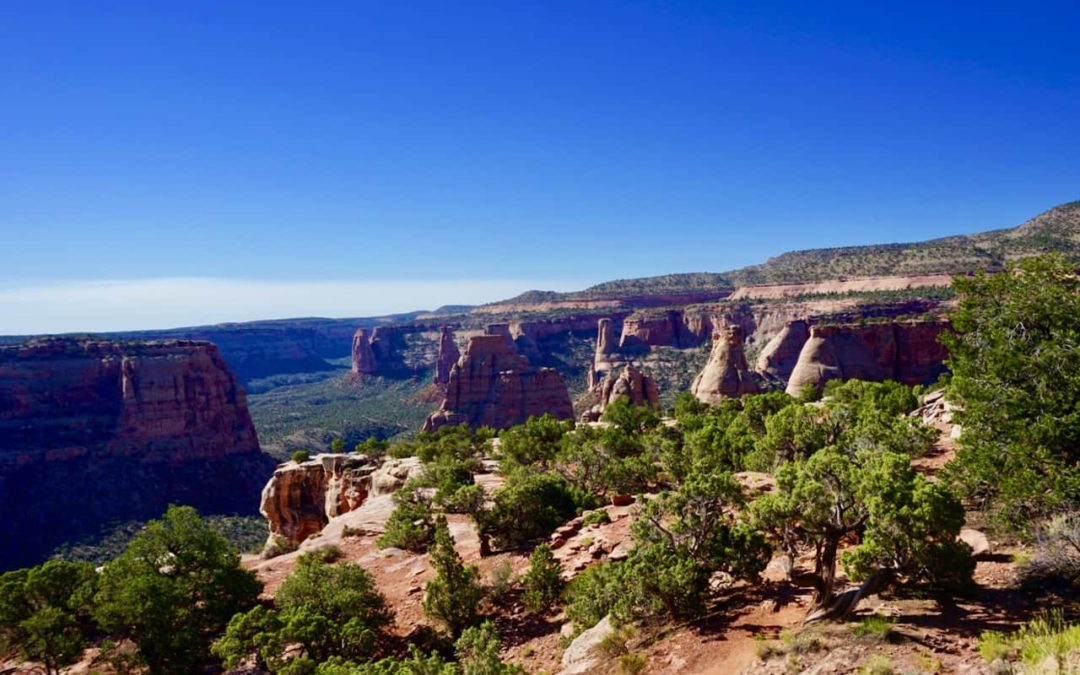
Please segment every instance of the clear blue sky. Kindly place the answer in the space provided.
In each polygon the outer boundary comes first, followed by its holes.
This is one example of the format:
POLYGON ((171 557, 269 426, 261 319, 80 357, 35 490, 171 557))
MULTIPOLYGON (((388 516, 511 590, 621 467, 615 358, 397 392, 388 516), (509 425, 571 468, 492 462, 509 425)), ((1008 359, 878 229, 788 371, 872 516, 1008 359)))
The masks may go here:
MULTIPOLYGON (((185 294, 183 279, 257 283, 348 282, 358 291, 298 313, 349 315, 415 307, 416 296, 367 289, 370 281, 461 285, 464 303, 532 284, 563 288, 620 277, 733 268, 794 248, 918 239, 1013 225, 1052 205, 1080 197, 1080 3, 1072 2, 537 2, 62 2, 14 0, 0 4, 0 332, 148 327, 198 320, 199 296, 191 296, 192 314, 149 318, 113 295, 100 323, 40 300, 43 285, 56 295, 95 282, 178 281, 171 293, 185 294)), ((283 302, 257 311, 281 317, 305 309, 283 302)), ((256 318, 228 306, 203 318, 256 318)), ((67 303, 91 308, 89 298, 72 294, 67 303)))

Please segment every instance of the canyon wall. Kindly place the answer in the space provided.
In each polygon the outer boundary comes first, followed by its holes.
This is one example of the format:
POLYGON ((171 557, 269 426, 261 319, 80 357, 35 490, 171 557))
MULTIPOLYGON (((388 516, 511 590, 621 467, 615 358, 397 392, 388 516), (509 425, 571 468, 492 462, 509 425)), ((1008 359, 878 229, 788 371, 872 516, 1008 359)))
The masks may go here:
POLYGON ((797 395, 810 385, 820 390, 827 381, 834 379, 859 379, 877 381, 889 379, 911 385, 931 383, 946 370, 944 362, 948 352, 936 340, 949 327, 946 322, 921 322, 819 325, 811 327, 809 338, 803 346, 785 389, 792 395, 797 395))
POLYGON ((254 513, 260 489, 275 462, 260 451, 243 392, 215 345, 194 341, 124 342, 51 338, 0 348, 0 542, 0 567, 36 562, 58 544, 95 532, 105 523, 159 517, 169 503, 191 504, 208 513, 254 513))

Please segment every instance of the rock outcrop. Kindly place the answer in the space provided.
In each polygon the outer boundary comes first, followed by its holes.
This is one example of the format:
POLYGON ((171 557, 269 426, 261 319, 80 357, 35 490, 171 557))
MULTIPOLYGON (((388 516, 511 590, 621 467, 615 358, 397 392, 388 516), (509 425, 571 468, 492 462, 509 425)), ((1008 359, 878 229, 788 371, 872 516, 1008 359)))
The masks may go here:
POLYGON ((590 391, 599 391, 600 386, 606 375, 612 371, 618 361, 614 354, 616 348, 613 321, 609 318, 600 318, 597 323, 597 335, 593 363, 589 371, 587 386, 590 391))
POLYGON ((288 462, 278 467, 264 487, 261 495, 260 512, 269 521, 270 539, 280 536, 296 544, 321 531, 329 519, 358 508, 368 497, 372 490, 372 475, 379 465, 363 455, 335 454, 320 454, 305 462, 288 462))
POLYGON ((691 390, 695 397, 706 403, 716 403, 724 398, 756 393, 760 390, 748 367, 744 351, 742 330, 737 326, 730 325, 719 329, 714 333, 712 350, 709 359, 701 373, 694 380, 691 390))
POLYGON ((573 411, 567 388, 560 375, 552 368, 533 368, 528 358, 516 352, 510 339, 504 334, 473 336, 465 353, 451 370, 445 398, 439 409, 428 417, 423 429, 430 431, 447 424, 467 423, 472 426, 484 425, 499 429, 523 423, 528 417, 549 414, 561 419, 572 419, 573 411))
POLYGON ((96 531, 107 522, 158 518, 169 503, 190 504, 207 513, 254 513, 259 490, 276 463, 260 450, 243 391, 213 344, 193 341, 124 341, 51 338, 0 348, 0 542, 0 567, 37 562, 55 546, 96 531))
POLYGON ((365 375, 373 375, 377 373, 378 369, 368 330, 360 327, 355 333, 353 337, 351 353, 352 357, 351 370, 354 375, 364 376, 365 375))
POLYGON ((439 350, 436 365, 436 370, 434 380, 435 384, 440 385, 447 384, 449 380, 450 371, 460 358, 460 352, 456 344, 453 331, 450 326, 442 326, 440 335, 439 350))
POLYGON ((602 381, 600 392, 600 401, 596 411, 598 415, 613 402, 621 398, 634 405, 645 405, 656 409, 660 408, 660 402, 658 389, 654 379, 638 370, 631 364, 627 364, 617 378, 609 376, 602 381))
POLYGON ((810 332, 808 323, 804 320, 797 320, 789 323, 776 335, 769 341, 759 354, 755 366, 755 370, 768 376, 784 382, 788 380, 796 365, 803 347, 809 338, 810 332))
POLYGON ((933 382, 946 369, 944 363, 948 351, 938 343, 938 337, 949 328, 945 322, 913 322, 909 323, 889 323, 825 325, 813 326, 787 384, 787 393, 797 396, 808 385, 821 389, 827 381, 834 379, 860 379, 873 381, 894 380, 911 385, 933 382))

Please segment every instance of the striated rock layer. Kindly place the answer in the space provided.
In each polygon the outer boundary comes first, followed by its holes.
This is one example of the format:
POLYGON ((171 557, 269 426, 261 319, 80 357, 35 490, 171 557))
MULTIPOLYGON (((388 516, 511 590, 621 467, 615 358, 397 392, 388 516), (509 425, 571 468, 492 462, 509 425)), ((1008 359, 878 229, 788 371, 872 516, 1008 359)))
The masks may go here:
POLYGON ((429 416, 424 426, 425 431, 432 431, 443 425, 467 423, 471 426, 488 426, 499 429, 523 423, 528 417, 549 414, 561 419, 573 418, 573 410, 567 388, 561 377, 553 368, 533 368, 528 358, 516 352, 507 334, 499 333, 472 337, 465 353, 451 370, 445 399, 439 409, 429 416))
POLYGON ((716 403, 725 398, 757 393, 759 389, 753 375, 748 368, 743 345, 743 336, 741 327, 731 325, 717 331, 709 361, 693 382, 691 391, 699 400, 709 403, 716 403))
POLYGON ((938 337, 949 328, 946 322, 913 322, 909 323, 846 324, 813 326, 787 384, 787 393, 798 396, 808 385, 820 390, 826 382, 833 379, 894 380, 911 385, 932 382, 946 370, 944 362, 948 352, 938 342, 938 337))
POLYGON ((108 522, 159 517, 169 503, 190 504, 205 512, 253 514, 260 488, 275 463, 260 450, 243 391, 214 345, 205 342, 183 341, 120 342, 51 338, 0 348, 0 542, 0 567, 37 562, 56 545, 96 531, 108 522))

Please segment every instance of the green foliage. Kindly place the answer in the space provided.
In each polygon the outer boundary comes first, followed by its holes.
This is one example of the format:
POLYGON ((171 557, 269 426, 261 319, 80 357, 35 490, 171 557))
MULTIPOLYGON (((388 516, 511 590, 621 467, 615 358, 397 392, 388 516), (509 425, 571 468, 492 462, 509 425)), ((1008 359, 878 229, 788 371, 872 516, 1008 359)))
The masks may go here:
POLYGON ((530 566, 523 579, 524 585, 523 601, 528 610, 534 612, 544 612, 551 608, 559 599, 566 584, 562 576, 561 566, 556 559, 551 548, 548 544, 540 544, 530 556, 530 566))
POLYGON ((430 563, 437 576, 426 585, 423 606, 426 615, 443 626, 451 636, 460 636, 464 629, 477 623, 479 618, 479 605, 483 597, 483 591, 478 582, 478 571, 475 567, 465 566, 455 549, 445 518, 439 517, 436 521, 434 544, 430 553, 430 563))
POLYGON ((628 566, 623 562, 610 562, 591 566, 574 578, 567 591, 569 602, 567 609, 567 616, 578 629, 589 629, 609 614, 614 612, 617 606, 626 601, 625 587, 629 581, 627 572, 628 566))
POLYGON ((769 561, 771 550, 763 535, 745 524, 735 522, 730 513, 743 503, 740 487, 729 475, 694 474, 675 490, 650 501, 645 507, 642 516, 631 526, 635 546, 626 562, 630 584, 627 596, 630 604, 621 606, 620 618, 665 614, 674 619, 700 616, 710 593, 709 580, 716 572, 725 572, 733 577, 755 580, 769 561))
POLYGON ((547 414, 541 417, 531 417, 523 424, 500 433, 500 448, 501 472, 508 473, 519 467, 524 467, 533 470, 549 468, 562 446, 563 438, 574 426, 573 421, 560 421, 547 414))
POLYGON ((990 631, 981 635, 979 641, 979 652, 988 662, 1000 658, 1012 660, 1018 659, 1027 666, 1034 667, 1041 665, 1045 660, 1052 657, 1060 665, 1072 660, 1067 657, 1080 651, 1080 625, 1070 625, 1064 619, 1063 611, 1058 607, 1040 615, 1011 635, 990 631))
POLYGON ((1021 532, 1052 511, 1075 502, 1080 495, 1080 348, 1080 281, 1075 272, 1075 265, 1057 254, 1019 261, 1005 274, 955 278, 954 285, 961 299, 951 318, 956 333, 942 337, 950 352, 949 364, 953 374, 949 395, 963 407, 956 415, 964 430, 955 462, 949 466, 949 476, 965 495, 988 506, 1000 522, 1021 532))
POLYGON ((434 539, 435 523, 430 504, 415 489, 405 486, 392 496, 396 506, 384 526, 384 532, 377 540, 377 544, 380 548, 395 547, 418 553, 426 552, 434 539))
POLYGON ((15 647, 21 658, 42 663, 48 675, 59 673, 61 667, 74 663, 88 644, 93 628, 90 618, 91 603, 96 587, 97 575, 90 564, 54 560, 33 568, 16 570, 0 575, 0 652, 15 647))
POLYGON ((818 579, 816 603, 824 606, 832 597, 838 548, 842 539, 852 533, 864 531, 862 544, 845 554, 845 567, 854 577, 863 577, 881 567, 888 567, 915 578, 945 584, 961 584, 968 580, 974 568, 969 549, 955 541, 964 518, 958 501, 942 488, 914 472, 906 455, 869 449, 851 455, 832 445, 806 458, 783 464, 776 473, 777 492, 760 497, 751 507, 756 521, 778 539, 791 557, 802 547, 811 547, 815 552, 815 573, 818 579))
POLYGON ((290 457, 292 462, 300 463, 307 462, 310 458, 310 452, 307 450, 297 450, 292 453, 290 457))
POLYGON ((852 627, 852 634, 857 637, 868 638, 879 641, 884 641, 889 637, 893 630, 893 622, 887 617, 876 614, 873 614, 862 619, 852 627))
POLYGON ((345 450, 345 444, 343 438, 336 438, 331 441, 330 448, 332 452, 337 453, 343 453, 345 450))
MULTIPOLYGON (((612 491, 619 493, 634 493, 646 489, 655 481, 658 470, 655 453, 648 451, 655 446, 646 443, 660 431, 652 430, 648 433, 633 430, 629 427, 614 426, 607 428, 583 426, 566 435, 564 448, 557 457, 557 470, 568 480, 580 490, 596 495, 602 495, 612 491)), ((635 412, 646 409, 622 404, 626 419, 622 422, 631 425, 641 422, 635 412)))
POLYGON ((455 651, 462 675, 524 675, 525 671, 520 666, 503 663, 500 658, 501 647, 497 631, 491 622, 486 621, 478 626, 466 628, 455 643, 455 651))
POLYGON ((508 548, 522 545, 536 539, 550 535, 557 527, 573 517, 583 507, 595 505, 588 496, 581 493, 560 476, 542 473, 521 474, 496 491, 493 496, 493 505, 490 510, 476 513, 482 536, 491 538, 495 548, 508 548))
POLYGON ((254 605, 261 588, 253 573, 240 568, 238 555, 221 535, 211 529, 192 508, 171 506, 160 521, 151 521, 118 558, 104 567, 94 601, 94 616, 103 628, 117 636, 131 639, 138 648, 140 657, 151 673, 191 673, 208 660, 211 636, 221 633, 234 613, 245 611, 254 605))
POLYGON ((361 442, 356 444, 352 450, 356 453, 371 456, 379 456, 384 455, 391 444, 384 439, 381 439, 376 436, 369 436, 361 442))
POLYGON ((611 519, 607 511, 602 509, 596 509, 584 514, 582 522, 583 527, 606 524, 610 523, 611 519))
POLYGON ((370 574, 356 564, 346 563, 331 566, 313 552, 300 556, 294 571, 283 583, 275 598, 276 611, 259 606, 233 617, 223 635, 213 646, 213 652, 222 659, 226 667, 234 668, 252 655, 260 667, 274 673, 292 674, 313 672, 316 664, 335 657, 363 661, 376 654, 392 617, 370 574), (300 645, 301 653, 287 648, 291 645, 300 645))

